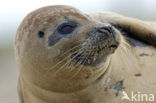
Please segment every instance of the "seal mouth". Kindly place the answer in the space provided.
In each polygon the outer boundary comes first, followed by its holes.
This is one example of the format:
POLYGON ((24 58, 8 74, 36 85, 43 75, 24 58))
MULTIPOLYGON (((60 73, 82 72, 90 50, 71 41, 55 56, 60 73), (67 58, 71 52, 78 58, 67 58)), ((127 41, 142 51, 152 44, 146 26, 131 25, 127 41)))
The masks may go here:
POLYGON ((118 46, 118 44, 112 44, 112 45, 100 48, 99 49, 97 52, 99 53, 103 51, 105 51, 105 49, 116 50, 118 46))

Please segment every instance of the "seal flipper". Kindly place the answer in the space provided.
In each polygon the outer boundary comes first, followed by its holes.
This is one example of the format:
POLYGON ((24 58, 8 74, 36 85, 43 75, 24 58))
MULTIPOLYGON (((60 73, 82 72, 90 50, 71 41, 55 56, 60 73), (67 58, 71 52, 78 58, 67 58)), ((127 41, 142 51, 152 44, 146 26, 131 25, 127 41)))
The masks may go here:
POLYGON ((100 12, 102 13, 91 13, 90 15, 94 20, 99 21, 104 23, 108 23, 113 25, 117 28, 122 30, 128 34, 130 36, 134 38, 145 42, 146 43, 156 46, 156 24, 152 23, 145 22, 143 21, 131 18, 119 15, 120 14, 111 13, 107 12, 109 13, 100 12))

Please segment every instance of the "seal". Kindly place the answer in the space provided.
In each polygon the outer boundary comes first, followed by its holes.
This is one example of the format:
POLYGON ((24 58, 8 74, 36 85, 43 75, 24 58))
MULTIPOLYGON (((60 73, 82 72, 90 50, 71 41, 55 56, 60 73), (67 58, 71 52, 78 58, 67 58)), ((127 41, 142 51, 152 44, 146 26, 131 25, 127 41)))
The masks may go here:
MULTIPOLYGON (((15 39, 15 51, 16 59, 19 70, 19 77, 18 88, 20 103, 115 103, 113 102, 120 103, 122 102, 120 98, 123 95, 119 92, 124 91, 128 92, 132 91, 146 93, 156 94, 154 87, 156 87, 156 83, 154 79, 156 73, 155 68, 156 66, 154 62, 156 60, 155 49, 154 45, 156 44, 155 39, 155 29, 149 29, 150 24, 151 28, 154 24, 150 23, 143 33, 142 29, 147 25, 142 25, 134 19, 127 20, 119 15, 111 13, 106 16, 102 13, 90 14, 85 14, 78 10, 70 6, 60 5, 50 6, 38 9, 28 14, 19 26, 15 39), (147 40, 145 38, 150 32, 151 37, 147 40), (135 23, 139 24, 135 28, 135 23), (111 14, 115 17, 110 18, 111 14), (147 86, 150 90, 146 90, 147 86), (130 25, 129 28, 125 25, 130 25), (137 32, 137 28, 139 28, 137 32)), ((149 95, 150 100, 153 100, 153 96, 149 95)))

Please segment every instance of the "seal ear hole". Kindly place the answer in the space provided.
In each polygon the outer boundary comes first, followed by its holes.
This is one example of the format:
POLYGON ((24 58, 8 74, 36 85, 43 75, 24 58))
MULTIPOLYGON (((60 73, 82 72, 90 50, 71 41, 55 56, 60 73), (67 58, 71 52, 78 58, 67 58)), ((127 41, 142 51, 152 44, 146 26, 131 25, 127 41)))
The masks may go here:
POLYGON ((45 37, 44 36, 44 32, 43 31, 39 31, 38 33, 38 37, 41 38, 45 37))

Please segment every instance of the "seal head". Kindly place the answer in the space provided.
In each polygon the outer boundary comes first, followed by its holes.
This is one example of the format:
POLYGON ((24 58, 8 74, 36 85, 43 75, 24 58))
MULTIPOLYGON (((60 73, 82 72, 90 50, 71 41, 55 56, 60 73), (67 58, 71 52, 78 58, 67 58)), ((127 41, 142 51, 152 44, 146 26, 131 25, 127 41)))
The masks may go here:
POLYGON ((59 6, 51 6, 38 9, 29 14, 23 21, 19 27, 17 33, 15 42, 17 62, 20 70, 20 78, 28 84, 30 83, 41 88, 52 91, 59 92, 72 92, 80 90, 88 86, 95 81, 107 70, 107 66, 109 65, 110 61, 111 54, 113 54, 117 48, 120 42, 120 32, 113 27, 109 24, 100 23, 93 20, 84 14, 80 11, 72 7, 68 6, 63 6, 57 5, 59 6))

